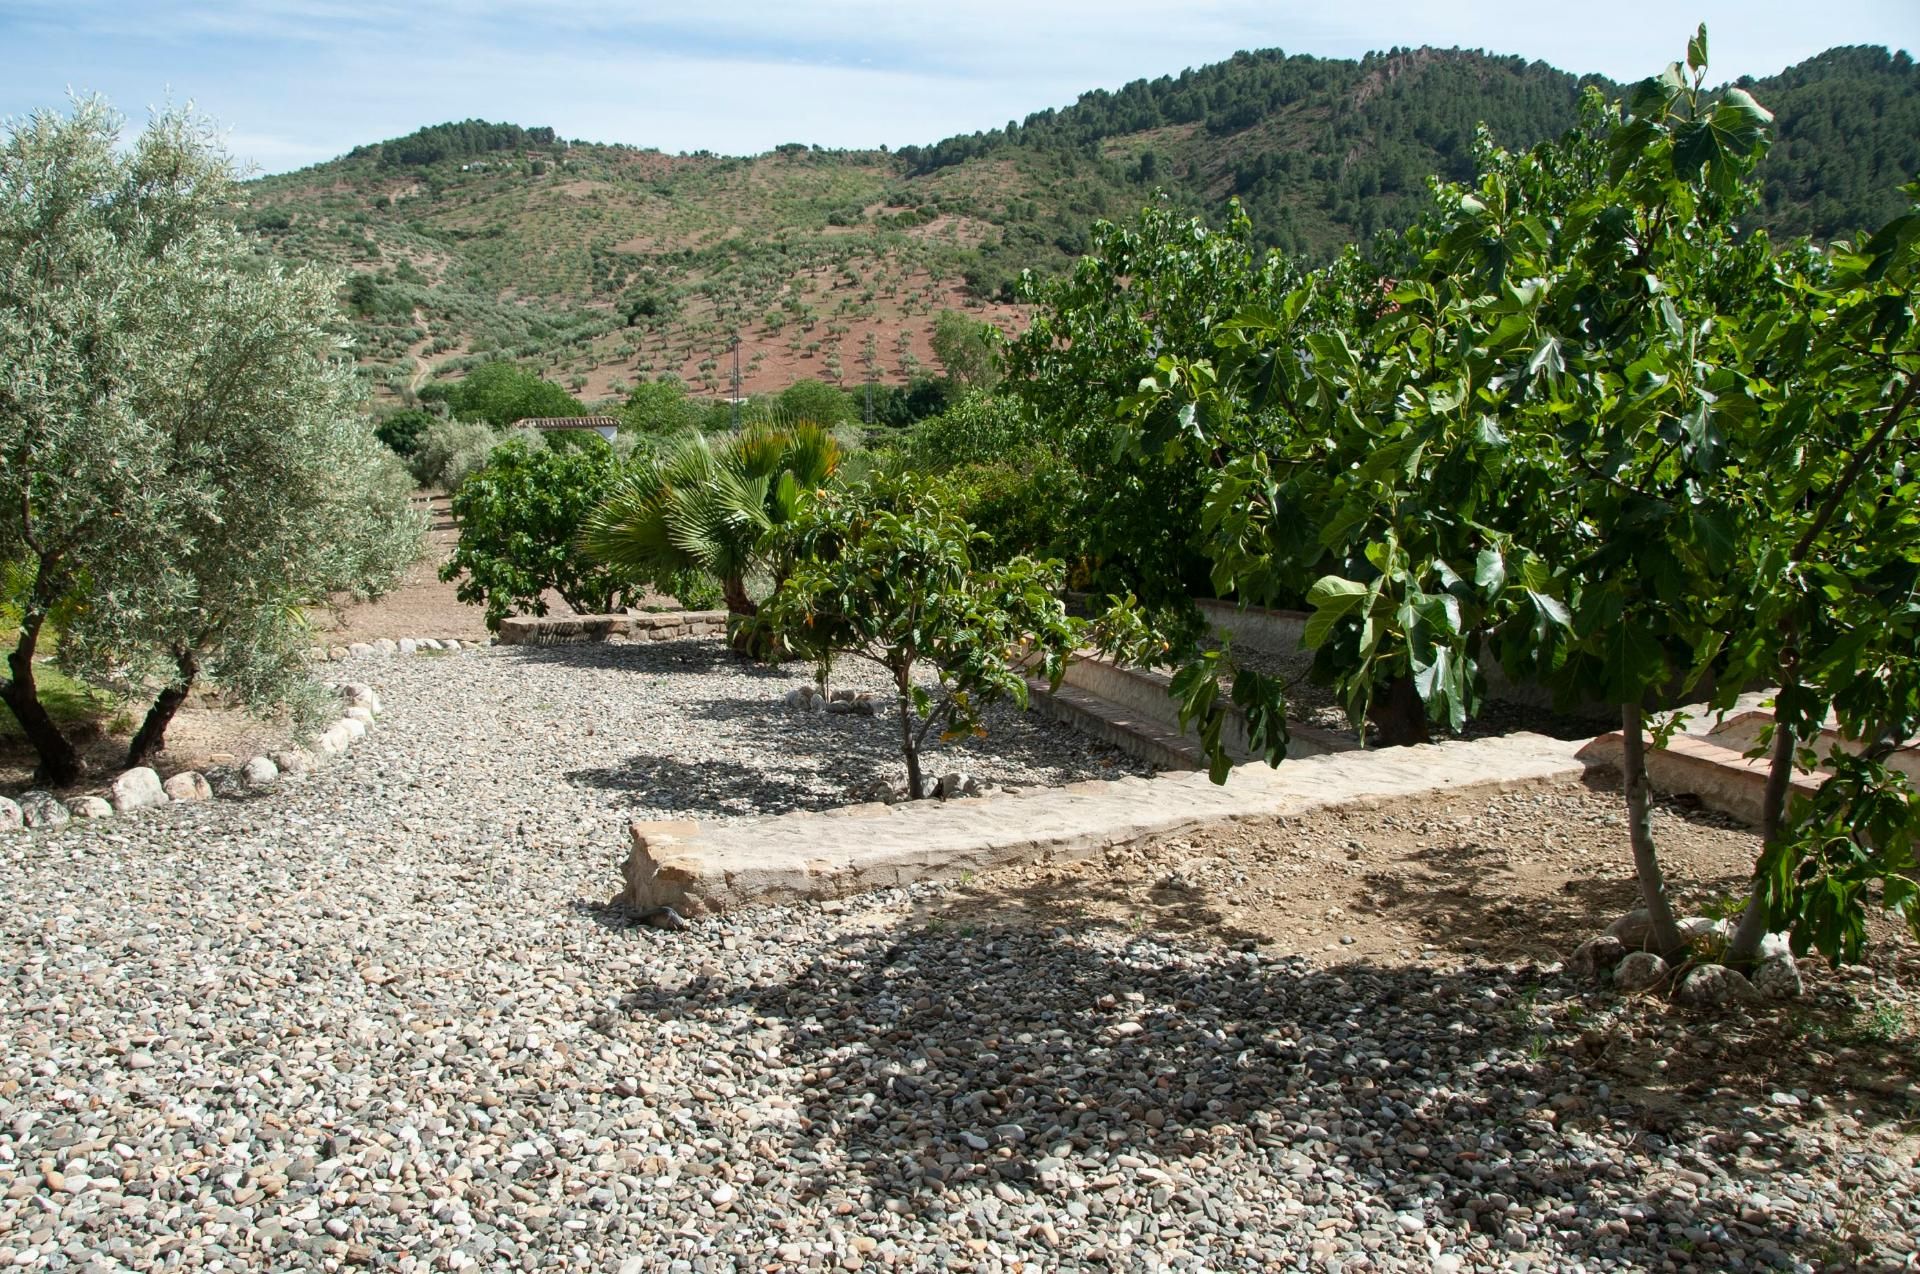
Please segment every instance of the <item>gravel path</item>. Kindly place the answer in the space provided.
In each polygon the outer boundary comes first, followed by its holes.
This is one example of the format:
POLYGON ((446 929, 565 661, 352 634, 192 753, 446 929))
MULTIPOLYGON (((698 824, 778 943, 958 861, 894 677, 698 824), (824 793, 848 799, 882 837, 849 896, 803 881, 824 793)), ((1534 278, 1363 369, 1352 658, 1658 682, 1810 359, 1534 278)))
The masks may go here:
MULTIPOLYGON (((786 676, 715 668, 691 645, 376 661, 336 670, 376 682, 389 712, 346 761, 262 799, 170 806, 93 826, 0 838, 0 1258, 18 1268, 729 1271, 739 1269, 1574 1269, 1868 1267, 1888 1251, 1844 1246, 1850 1232, 1920 1231, 1910 1164, 1827 1149, 1845 1111, 1788 1112, 1784 1092, 1722 1128, 1654 1131, 1622 1094, 1534 1047, 1536 1005, 1577 995, 1534 968, 1316 968, 1216 944, 1155 941, 1106 928, 970 929, 926 918, 945 891, 893 891, 817 908, 764 910, 674 935, 632 926, 601 902, 615 886, 616 814, 684 812, 742 780, 745 754, 807 731, 846 729, 836 761, 760 774, 762 799, 826 803, 878 724, 740 708, 747 688, 776 701, 786 676), (684 659, 710 673, 646 691, 709 702, 718 730, 675 735, 619 688, 684 659), (639 755, 653 768, 648 786, 621 782, 639 755)), ((996 728, 1005 774, 1073 773, 1074 760, 996 728)))

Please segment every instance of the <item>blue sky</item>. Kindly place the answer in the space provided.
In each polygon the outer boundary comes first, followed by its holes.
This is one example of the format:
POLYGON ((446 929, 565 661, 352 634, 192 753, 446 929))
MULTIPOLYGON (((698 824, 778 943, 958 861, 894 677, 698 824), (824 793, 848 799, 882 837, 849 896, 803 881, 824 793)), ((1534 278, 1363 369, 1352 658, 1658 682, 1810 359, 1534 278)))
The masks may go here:
POLYGON ((1331 57, 1420 44, 1485 48, 1624 79, 1649 74, 1680 54, 1695 22, 1710 23, 1715 78, 1767 74, 1836 44, 1881 44, 1920 52, 1920 0, 1693 0, 1617 0, 1589 6, 1526 0, 1213 0, 1184 4, 1160 0, 972 0, 968 3, 732 0, 704 4, 585 4, 562 0, 387 0, 266 0, 251 4, 161 0, 0 0, 0 116, 61 104, 70 90, 100 92, 136 122, 151 105, 190 100, 225 127, 234 156, 270 172, 302 166, 425 124, 473 116, 555 128, 564 136, 681 150, 757 153, 787 140, 850 148, 928 142, 1069 102, 1081 92, 1223 59, 1239 48, 1273 47, 1331 57))

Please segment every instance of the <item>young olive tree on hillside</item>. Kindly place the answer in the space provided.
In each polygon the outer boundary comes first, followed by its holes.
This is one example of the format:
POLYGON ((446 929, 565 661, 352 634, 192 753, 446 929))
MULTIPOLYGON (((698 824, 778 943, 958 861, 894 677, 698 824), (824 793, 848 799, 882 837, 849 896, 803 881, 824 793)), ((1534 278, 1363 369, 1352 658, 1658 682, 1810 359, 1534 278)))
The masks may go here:
POLYGON ((990 325, 959 311, 944 309, 936 318, 931 336, 932 351, 952 380, 970 390, 990 392, 998 385, 1004 373, 999 337, 990 325))
POLYGON ((767 604, 767 618, 791 651, 827 667, 840 654, 885 668, 896 688, 900 745, 912 800, 930 795, 921 772, 921 753, 936 725, 942 741, 981 733, 985 706, 1005 698, 1027 707, 1026 667, 1033 666, 1056 687, 1084 626, 1067 615, 1059 598, 1061 565, 1018 557, 993 570, 978 567, 971 556, 976 533, 942 505, 933 488, 911 479, 877 478, 862 486, 810 495, 778 536, 795 564, 784 585, 767 604), (916 677, 924 668, 933 671, 936 686, 930 690, 916 677))
POLYGON ((1 692, 39 753, 41 779, 67 785, 80 777, 79 756, 38 702, 31 661, 51 619, 59 623, 61 664, 87 681, 155 699, 130 749, 135 764, 159 750, 172 715, 194 684, 206 681, 241 701, 263 707, 305 698, 303 607, 339 591, 374 591, 390 583, 418 552, 422 525, 408 508, 406 480, 359 413, 358 384, 341 347, 333 277, 262 262, 237 235, 227 214, 232 170, 204 125, 183 114, 160 115, 125 155, 115 150, 121 123, 100 102, 81 102, 69 116, 39 113, 12 130, 0 159, 0 556, 24 560, 18 603, 23 621, 1 692))

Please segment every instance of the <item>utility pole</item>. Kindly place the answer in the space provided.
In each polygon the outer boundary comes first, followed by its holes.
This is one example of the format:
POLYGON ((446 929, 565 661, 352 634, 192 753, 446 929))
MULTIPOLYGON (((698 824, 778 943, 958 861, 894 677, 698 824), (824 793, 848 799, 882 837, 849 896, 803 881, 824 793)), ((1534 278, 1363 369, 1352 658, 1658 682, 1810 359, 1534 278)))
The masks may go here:
POLYGON ((742 377, 740 353, 741 341, 737 330, 731 335, 730 346, 732 357, 732 404, 731 421, 733 431, 737 433, 740 425, 742 377))
POLYGON ((863 348, 864 360, 866 364, 864 423, 870 430, 874 422, 873 395, 875 382, 877 378, 877 348, 875 335, 870 330, 866 337, 863 348))

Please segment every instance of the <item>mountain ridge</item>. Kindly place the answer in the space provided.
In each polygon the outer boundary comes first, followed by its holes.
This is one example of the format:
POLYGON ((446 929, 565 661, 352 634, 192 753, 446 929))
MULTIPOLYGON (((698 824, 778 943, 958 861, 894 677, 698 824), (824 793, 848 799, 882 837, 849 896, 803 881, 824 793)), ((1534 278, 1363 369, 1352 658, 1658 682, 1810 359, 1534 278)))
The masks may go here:
MULTIPOLYGON (((1084 250, 1093 220, 1127 217, 1155 196, 1216 221, 1227 199, 1240 199, 1262 242, 1314 259, 1412 220, 1424 200, 1427 176, 1467 177, 1475 127, 1484 121, 1503 146, 1528 146, 1573 126, 1586 87, 1616 94, 1622 86, 1512 56, 1421 47, 1335 60, 1265 49, 1080 98, 1004 126, 894 150, 826 150, 794 142, 748 158, 564 140, 548 128, 457 120, 354 149, 332 161, 250 182, 242 222, 274 254, 341 265, 355 275, 348 290, 370 375, 392 397, 495 356, 528 362, 590 397, 618 391, 636 379, 673 373, 709 394, 731 389, 730 338, 742 338, 742 389, 774 389, 803 374, 853 387, 868 379, 895 383, 932 370, 929 336, 939 310, 962 307, 990 321, 1019 322, 1010 287, 1021 270, 1059 271, 1084 250)), ((1895 186, 1920 171, 1920 72, 1906 53, 1852 45, 1833 49, 1766 78, 1736 80, 1777 113, 1777 145, 1763 166, 1763 222, 1778 233, 1826 238, 1887 219, 1901 204, 1895 186)))

